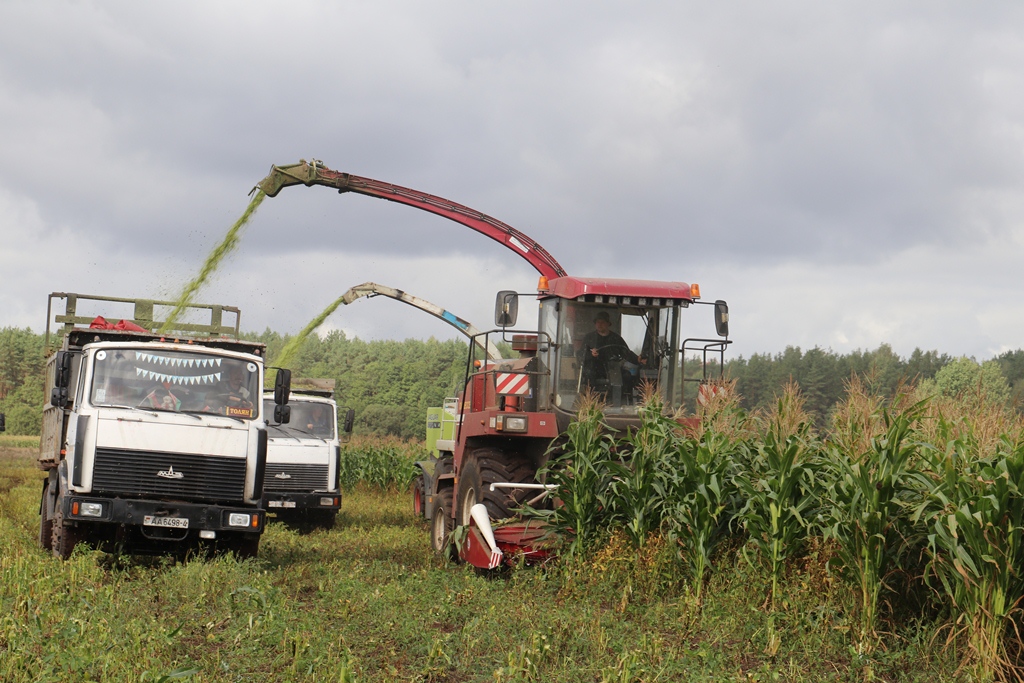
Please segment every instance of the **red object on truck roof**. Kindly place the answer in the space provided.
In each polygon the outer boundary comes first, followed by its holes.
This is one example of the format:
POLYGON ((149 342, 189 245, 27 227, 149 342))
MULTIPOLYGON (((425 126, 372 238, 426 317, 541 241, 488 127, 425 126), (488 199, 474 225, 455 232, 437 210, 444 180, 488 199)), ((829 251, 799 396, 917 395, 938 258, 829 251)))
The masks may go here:
POLYGON ((95 329, 118 330, 140 332, 148 332, 150 331, 130 321, 122 319, 116 323, 111 323, 102 316, 97 316, 90 324, 90 329, 95 329))

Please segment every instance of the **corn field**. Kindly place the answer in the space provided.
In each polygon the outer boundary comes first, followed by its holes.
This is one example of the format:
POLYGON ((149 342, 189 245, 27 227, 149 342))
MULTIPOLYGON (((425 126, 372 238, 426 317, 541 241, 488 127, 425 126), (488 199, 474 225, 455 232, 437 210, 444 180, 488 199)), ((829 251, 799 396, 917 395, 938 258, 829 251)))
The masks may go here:
POLYGON ((815 432, 796 385, 787 387, 770 411, 743 412, 734 391, 723 392, 701 411, 698 428, 685 428, 672 416, 664 415, 657 397, 650 397, 641 411, 641 427, 626 435, 616 435, 604 427, 599 403, 585 402, 561 450, 553 453, 545 473, 559 504, 545 510, 527 510, 559 530, 565 556, 595 559, 615 539, 625 539, 640 554, 652 541, 666 546, 689 597, 700 604, 706 583, 716 571, 735 571, 737 561, 756 567, 768 577, 763 606, 769 615, 764 644, 767 655, 777 651, 783 634, 775 631, 771 614, 786 608, 789 576, 813 552, 847 587, 854 610, 849 630, 850 646, 859 656, 871 657, 906 620, 932 623, 936 639, 957 650, 963 671, 973 680, 1024 680, 1021 601, 1024 589, 1024 434, 1020 418, 1003 407, 968 397, 960 400, 925 397, 908 385, 889 401, 873 395, 855 378, 848 381, 846 397, 832 412, 829 428, 815 432))

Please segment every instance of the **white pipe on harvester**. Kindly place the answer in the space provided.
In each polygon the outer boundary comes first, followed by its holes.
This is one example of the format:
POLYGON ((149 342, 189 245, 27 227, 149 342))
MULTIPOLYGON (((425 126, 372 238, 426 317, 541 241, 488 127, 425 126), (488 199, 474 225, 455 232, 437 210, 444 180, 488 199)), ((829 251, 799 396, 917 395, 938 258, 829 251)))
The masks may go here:
POLYGON ((500 562, 502 554, 497 545, 486 508, 483 504, 477 503, 470 508, 470 516, 477 526, 488 545, 491 552, 491 564, 495 566, 500 562))
POLYGON ((491 484, 489 488, 492 492, 499 488, 526 489, 543 489, 548 490, 557 488, 557 485, 551 484, 535 484, 525 483, 503 482, 496 482, 491 484))

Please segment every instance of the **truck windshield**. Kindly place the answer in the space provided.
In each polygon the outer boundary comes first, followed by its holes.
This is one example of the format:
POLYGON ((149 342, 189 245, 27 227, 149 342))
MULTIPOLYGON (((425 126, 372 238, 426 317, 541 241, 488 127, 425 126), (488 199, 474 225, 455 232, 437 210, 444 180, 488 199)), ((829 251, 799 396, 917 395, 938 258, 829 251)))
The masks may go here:
POLYGON ((90 402, 94 406, 126 407, 162 411, 218 414, 246 420, 256 419, 258 412, 260 381, 259 368, 255 362, 211 353, 115 347, 97 350, 94 355, 90 402))
MULTIPOLYGON (((335 439, 337 421, 333 405, 322 402, 296 400, 293 395, 288 404, 291 408, 291 414, 290 421, 285 425, 272 425, 270 426, 284 432, 289 436, 294 436, 297 431, 328 440, 335 439)), ((264 398, 264 412, 269 416, 274 414, 274 400, 264 398)))
POLYGON ((557 402, 564 409, 573 409, 580 395, 589 391, 605 402, 605 412, 611 414, 635 414, 646 386, 657 388, 671 410, 673 393, 665 390, 678 381, 678 355, 671 350, 672 333, 678 319, 678 309, 671 307, 644 307, 612 306, 573 302, 566 302, 561 308, 557 402))

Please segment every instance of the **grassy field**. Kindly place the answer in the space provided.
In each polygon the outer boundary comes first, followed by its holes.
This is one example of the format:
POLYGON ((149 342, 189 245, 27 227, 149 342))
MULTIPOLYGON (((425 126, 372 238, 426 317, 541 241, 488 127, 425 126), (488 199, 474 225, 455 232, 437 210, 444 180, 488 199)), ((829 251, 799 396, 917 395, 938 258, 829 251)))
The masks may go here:
POLYGON ((897 621, 871 656, 857 656, 849 638, 855 601, 848 587, 826 573, 824 552, 813 551, 787 566, 781 599, 770 618, 766 609, 771 576, 739 558, 736 548, 724 548, 699 604, 677 579, 659 542, 650 542, 639 552, 619 536, 585 561, 485 576, 463 565, 444 564, 430 553, 425 524, 412 516, 407 493, 357 489, 346 496, 335 529, 302 534, 273 523, 264 536, 258 559, 238 562, 232 557, 177 563, 169 560, 119 558, 81 549, 64 564, 37 548, 39 473, 33 465, 33 450, 0 444, 0 681, 592 681, 906 681, 969 680, 957 670, 956 652, 944 647, 933 626, 897 621))

